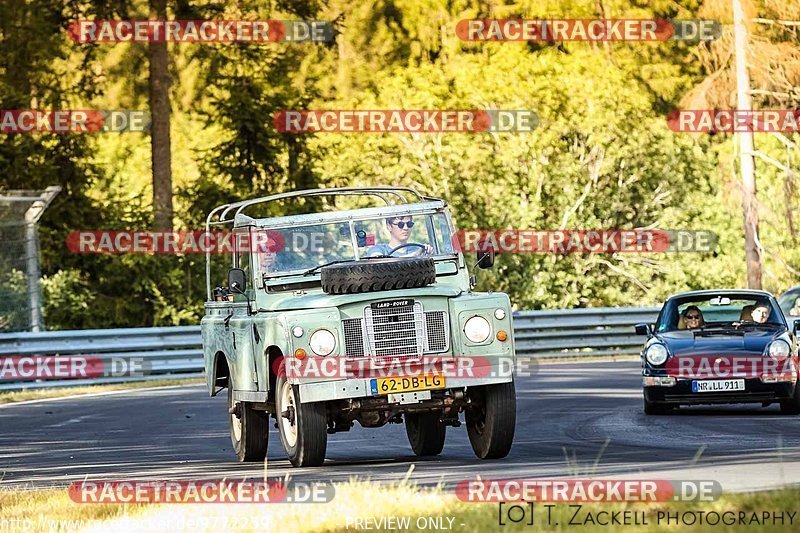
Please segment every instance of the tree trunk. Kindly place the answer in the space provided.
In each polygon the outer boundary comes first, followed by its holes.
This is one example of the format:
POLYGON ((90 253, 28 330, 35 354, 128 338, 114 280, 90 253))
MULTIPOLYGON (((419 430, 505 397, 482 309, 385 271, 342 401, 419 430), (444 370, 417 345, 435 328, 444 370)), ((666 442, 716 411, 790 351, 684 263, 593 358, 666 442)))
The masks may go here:
MULTIPOLYGON (((757 211, 753 135, 752 131, 738 133, 740 153, 740 167, 742 176, 745 246, 748 288, 753 289, 762 289, 762 274, 761 255, 757 240, 758 236, 759 215, 757 211)), ((733 6, 735 30, 735 50, 737 85, 737 107, 739 112, 749 112, 752 108, 749 76, 746 60, 746 52, 748 44, 748 34, 743 11, 740 0, 733 0, 733 6)))
MULTIPOLYGON (((793 218, 794 194, 795 190, 794 179, 795 179, 791 172, 785 171, 784 174, 784 189, 785 203, 784 214, 793 244, 797 242, 797 234, 793 218)), ((791 160, 787 162, 787 167, 791 167, 791 160)))
MULTIPOLYGON (((171 165, 170 116, 169 92, 170 88, 169 60, 166 42, 149 42, 148 47, 149 69, 149 100, 151 116, 151 146, 154 222, 154 230, 167 230, 172 228, 173 216, 171 165)), ((167 17, 166 0, 149 0, 151 19, 165 20, 167 17)))

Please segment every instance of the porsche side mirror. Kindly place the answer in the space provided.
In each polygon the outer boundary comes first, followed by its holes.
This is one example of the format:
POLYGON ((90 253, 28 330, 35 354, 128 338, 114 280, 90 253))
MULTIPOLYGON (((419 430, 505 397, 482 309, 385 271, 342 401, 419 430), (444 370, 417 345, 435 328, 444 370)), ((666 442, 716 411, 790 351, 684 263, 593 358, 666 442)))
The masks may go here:
MULTIPOLYGON (((635 324, 635 331, 637 335, 645 335, 650 338, 653 334, 651 325, 646 323, 635 324)), ((800 319, 799 321, 796 322, 800 322, 800 319)))

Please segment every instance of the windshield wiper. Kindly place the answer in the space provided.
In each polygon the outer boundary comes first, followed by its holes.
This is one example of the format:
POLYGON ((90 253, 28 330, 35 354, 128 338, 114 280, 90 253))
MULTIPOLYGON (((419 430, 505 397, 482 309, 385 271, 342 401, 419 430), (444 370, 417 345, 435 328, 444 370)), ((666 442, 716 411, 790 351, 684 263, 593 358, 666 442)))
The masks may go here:
MULTIPOLYGON (((326 263, 312 268, 302 273, 302 275, 310 275, 323 268, 331 265, 351 262, 355 262, 355 259, 348 259, 344 260, 337 260, 326 263)), ((391 257, 384 255, 377 255, 373 256, 367 256, 359 258, 359 260, 366 260, 384 258, 391 257)))
POLYGON ((351 259, 349 260, 337 260, 322 264, 305 271, 302 275, 310 275, 323 268, 331 265, 349 262, 354 261, 351 259))
POLYGON ((741 322, 739 327, 745 328, 743 327, 757 327, 755 328, 761 327, 774 328, 779 326, 779 324, 772 323, 766 322, 767 323, 747 322, 743 322, 742 324, 741 322))
POLYGON ((715 326, 711 328, 703 328, 695 330, 692 330, 694 337, 713 336, 718 335, 734 335, 736 336, 745 334, 742 330, 731 326, 715 326))

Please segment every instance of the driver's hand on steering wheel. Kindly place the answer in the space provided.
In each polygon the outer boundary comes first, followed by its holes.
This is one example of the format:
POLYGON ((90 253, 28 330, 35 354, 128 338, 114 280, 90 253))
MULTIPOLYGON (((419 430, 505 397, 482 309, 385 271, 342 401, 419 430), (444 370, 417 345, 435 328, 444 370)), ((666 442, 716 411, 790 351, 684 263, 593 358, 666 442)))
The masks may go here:
POLYGON ((416 243, 410 243, 413 247, 412 252, 407 255, 420 257, 433 255, 434 251, 432 246, 428 244, 416 243))
POLYGON ((414 250, 404 255, 408 257, 418 257, 428 255, 432 255, 434 252, 433 248, 428 244, 407 242, 393 248, 387 255, 392 256, 399 250, 410 249, 414 250))

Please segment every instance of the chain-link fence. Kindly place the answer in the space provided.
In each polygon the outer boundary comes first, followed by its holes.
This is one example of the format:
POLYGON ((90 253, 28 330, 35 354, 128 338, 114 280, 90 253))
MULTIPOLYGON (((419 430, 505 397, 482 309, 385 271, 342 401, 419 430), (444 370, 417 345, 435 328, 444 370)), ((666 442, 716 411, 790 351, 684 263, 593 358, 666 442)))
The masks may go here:
POLYGON ((39 331, 44 329, 42 312, 37 224, 44 211, 52 200, 60 191, 60 187, 49 187, 43 191, 11 190, 0 192, 0 331, 39 331))

